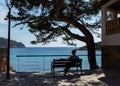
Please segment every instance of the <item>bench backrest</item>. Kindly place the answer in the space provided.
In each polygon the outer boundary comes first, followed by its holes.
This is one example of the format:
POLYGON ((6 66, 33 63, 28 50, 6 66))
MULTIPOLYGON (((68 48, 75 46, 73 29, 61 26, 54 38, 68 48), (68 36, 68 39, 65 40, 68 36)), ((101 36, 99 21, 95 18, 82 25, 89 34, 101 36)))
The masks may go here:
MULTIPOLYGON (((58 67, 62 66, 62 67, 66 66, 66 63, 71 63, 71 60, 65 59, 53 59, 52 66, 57 66, 58 67)), ((78 59, 74 61, 76 63, 76 67, 77 66, 81 65, 82 59, 78 59)), ((75 65, 74 64, 74 66, 75 66, 75 65)))

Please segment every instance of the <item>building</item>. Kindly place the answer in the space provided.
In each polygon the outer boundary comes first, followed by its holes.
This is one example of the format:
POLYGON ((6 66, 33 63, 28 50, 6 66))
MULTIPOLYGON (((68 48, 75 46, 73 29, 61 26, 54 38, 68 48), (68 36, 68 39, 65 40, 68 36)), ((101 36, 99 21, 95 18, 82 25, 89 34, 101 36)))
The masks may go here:
POLYGON ((106 2, 102 5, 101 9, 102 11, 102 67, 108 69, 113 69, 111 70, 115 69, 120 70, 120 0, 102 0, 106 2))

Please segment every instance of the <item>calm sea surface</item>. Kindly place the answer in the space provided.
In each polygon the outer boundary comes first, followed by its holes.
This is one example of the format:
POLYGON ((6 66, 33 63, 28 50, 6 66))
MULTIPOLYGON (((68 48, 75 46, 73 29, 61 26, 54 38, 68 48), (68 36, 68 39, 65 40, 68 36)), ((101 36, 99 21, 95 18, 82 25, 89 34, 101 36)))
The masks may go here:
MULTIPOLYGON (((71 55, 71 51, 74 49, 76 49, 76 47, 41 47, 39 48, 11 48, 10 53, 10 63, 14 68, 16 71, 23 72, 37 72, 50 71, 51 69, 51 63, 53 59, 66 58, 70 57, 68 56, 71 55)), ((82 62, 83 69, 89 69, 89 66, 87 56, 87 51, 85 50, 78 50, 76 54, 80 57, 78 58, 82 58, 83 60, 83 64, 82 62)), ((97 50, 96 53, 97 64, 100 66, 101 66, 101 51, 97 50)), ((60 70, 59 68, 58 70, 60 70)))

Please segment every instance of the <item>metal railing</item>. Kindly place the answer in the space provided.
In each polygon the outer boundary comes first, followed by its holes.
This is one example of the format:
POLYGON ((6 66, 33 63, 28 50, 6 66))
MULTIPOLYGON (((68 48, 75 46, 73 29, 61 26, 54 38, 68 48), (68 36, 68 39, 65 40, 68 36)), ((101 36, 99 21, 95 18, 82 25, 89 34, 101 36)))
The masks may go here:
MULTIPOLYGON (((71 55, 19 55, 15 56, 17 57, 17 69, 15 69, 16 71, 21 72, 41 72, 50 71, 51 69, 51 63, 53 60, 54 59, 67 58, 71 55)), ((79 57, 83 59, 82 65, 83 67, 83 69, 88 69, 89 67, 87 56, 89 55, 78 55, 79 57)), ((99 65, 100 67, 101 65, 101 54, 97 54, 96 56, 97 62, 99 65)))

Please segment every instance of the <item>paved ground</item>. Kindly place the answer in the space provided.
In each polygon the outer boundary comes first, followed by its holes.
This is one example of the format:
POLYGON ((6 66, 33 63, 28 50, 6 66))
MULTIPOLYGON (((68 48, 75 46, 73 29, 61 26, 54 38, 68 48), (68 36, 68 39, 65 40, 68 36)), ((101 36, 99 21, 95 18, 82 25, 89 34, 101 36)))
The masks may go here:
POLYGON ((75 76, 74 72, 69 72, 69 74, 65 76, 64 77, 63 72, 57 72, 55 77, 54 77, 49 73, 44 73, 46 72, 42 73, 40 72, 34 73, 28 73, 22 72, 24 73, 19 73, 11 72, 10 74, 10 78, 9 80, 5 79, 5 76, 1 76, 0 79, 0 86, 120 86, 120 73, 116 71, 112 71, 108 70, 96 69, 98 70, 83 70, 83 75, 80 74, 76 75, 75 76))

